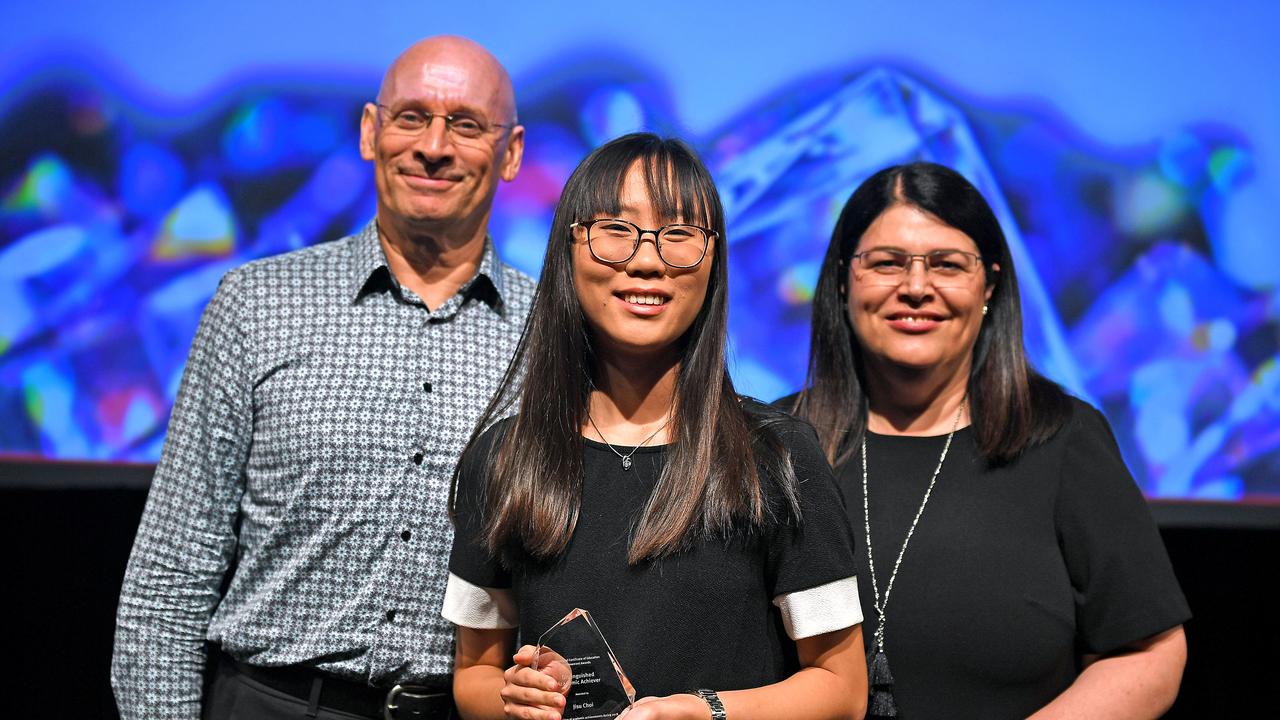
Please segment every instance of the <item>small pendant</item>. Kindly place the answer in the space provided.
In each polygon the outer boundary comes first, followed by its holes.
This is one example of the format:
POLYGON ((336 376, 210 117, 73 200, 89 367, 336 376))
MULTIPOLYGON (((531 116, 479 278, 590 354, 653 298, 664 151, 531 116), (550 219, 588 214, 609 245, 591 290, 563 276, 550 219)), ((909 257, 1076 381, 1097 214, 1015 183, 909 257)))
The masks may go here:
POLYGON ((629 471, 632 465, 631 460, 629 456, 624 456, 621 461, 621 464, 624 471, 629 471))

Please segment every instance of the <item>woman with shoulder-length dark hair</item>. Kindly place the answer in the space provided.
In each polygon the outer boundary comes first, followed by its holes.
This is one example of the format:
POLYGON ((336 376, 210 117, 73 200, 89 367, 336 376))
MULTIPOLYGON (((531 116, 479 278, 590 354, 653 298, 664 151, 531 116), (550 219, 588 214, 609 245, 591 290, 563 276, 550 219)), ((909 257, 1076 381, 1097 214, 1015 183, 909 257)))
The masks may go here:
POLYGON ((813 425, 841 484, 856 538, 864 611, 876 630, 868 645, 871 693, 869 717, 945 718, 1060 717, 1155 717, 1169 707, 1177 694, 1186 653, 1182 624, 1190 615, 1148 510, 1123 462, 1105 417, 1032 370, 1025 356, 1017 281, 1007 242, 995 216, 977 189, 956 172, 934 163, 916 163, 882 169, 856 189, 838 219, 814 295, 810 366, 804 390, 778 403, 813 425))
POLYGON ((459 464, 452 499, 456 529, 443 614, 458 626, 454 696, 463 718, 559 718, 566 714, 567 676, 532 667, 535 649, 527 644, 512 656, 517 636, 530 644, 574 607, 588 609, 642 699, 626 710, 627 718, 861 718, 867 698, 851 529, 813 430, 766 406, 738 397, 726 369, 727 246, 722 206, 710 175, 695 154, 681 142, 638 133, 614 140, 591 153, 569 178, 556 210, 543 270, 526 330, 508 377, 479 427, 499 419, 521 378, 516 414, 474 437, 459 464))

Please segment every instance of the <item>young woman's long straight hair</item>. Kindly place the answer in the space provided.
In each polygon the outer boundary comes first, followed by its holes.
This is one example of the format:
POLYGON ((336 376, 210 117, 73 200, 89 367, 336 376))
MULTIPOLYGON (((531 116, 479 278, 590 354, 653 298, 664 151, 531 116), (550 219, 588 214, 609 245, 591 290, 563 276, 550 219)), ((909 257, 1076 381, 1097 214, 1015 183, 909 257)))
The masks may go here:
POLYGON ((790 411, 815 426, 828 459, 835 467, 848 461, 857 451, 866 428, 868 407, 861 348, 848 319, 847 303, 849 267, 858 242, 874 220, 893 205, 909 205, 968 235, 979 248, 987 285, 995 287, 974 348, 968 386, 970 413, 980 454, 993 466, 1007 463, 1029 447, 1045 441, 1059 429, 1069 414, 1069 401, 1060 387, 1033 371, 1026 357, 1022 333, 1022 319, 1016 275, 1006 238, 992 210, 979 191, 960 174, 939 164, 919 162, 886 168, 871 176, 855 190, 840 214, 820 272, 813 305, 810 361, 804 390, 797 397, 790 411))
POLYGON ((485 412, 459 466, 479 461, 486 470, 484 537, 490 553, 506 559, 513 544, 536 559, 552 559, 565 549, 577 523, 583 480, 583 427, 597 370, 592 332, 581 306, 574 282, 571 223, 620 214, 620 193, 631 167, 642 168, 649 199, 660 217, 700 224, 717 233, 705 261, 712 263, 705 300, 692 325, 682 338, 666 463, 633 532, 628 558, 632 565, 679 551, 696 538, 727 534, 736 528, 759 528, 775 511, 766 500, 763 482, 777 482, 787 513, 800 518, 790 460, 766 417, 746 414, 726 369, 725 348, 727 333, 727 246, 723 209, 712 178, 695 153, 680 141, 640 132, 613 140, 592 152, 569 177, 556 209, 542 272, 522 340, 497 394, 485 412), (472 458, 480 431, 501 417, 518 398, 518 411, 498 444, 485 458, 472 458))

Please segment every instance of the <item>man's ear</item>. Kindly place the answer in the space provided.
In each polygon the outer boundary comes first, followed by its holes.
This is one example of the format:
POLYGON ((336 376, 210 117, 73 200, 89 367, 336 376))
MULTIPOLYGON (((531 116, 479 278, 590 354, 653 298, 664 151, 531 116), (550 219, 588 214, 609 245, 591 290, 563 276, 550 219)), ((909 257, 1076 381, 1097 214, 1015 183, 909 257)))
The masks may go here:
POLYGON ((366 103, 363 109, 360 122, 360 154, 364 160, 372 162, 375 158, 375 152, 377 125, 378 120, 377 116, 378 108, 374 103, 366 103))
POLYGON ((521 167, 523 153, 525 130, 522 125, 515 125, 510 131, 500 169, 500 177, 505 181, 509 182, 515 179, 521 167))

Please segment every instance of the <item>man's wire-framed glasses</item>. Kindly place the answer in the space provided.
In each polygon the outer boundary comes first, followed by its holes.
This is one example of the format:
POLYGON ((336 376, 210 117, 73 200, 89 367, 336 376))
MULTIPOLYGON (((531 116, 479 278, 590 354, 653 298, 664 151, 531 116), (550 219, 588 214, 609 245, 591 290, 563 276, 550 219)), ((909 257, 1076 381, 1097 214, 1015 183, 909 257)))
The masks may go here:
POLYGON ((616 218, 603 218, 582 222, 571 223, 571 228, 584 234, 591 254, 599 261, 609 264, 618 264, 630 261, 637 251, 644 235, 652 235, 658 255, 666 265, 677 268, 689 268, 697 266, 705 256, 710 240, 717 237, 717 233, 701 226, 684 223, 667 224, 655 229, 643 229, 631 222, 616 218))
POLYGON ((460 138, 469 139, 478 139, 495 129, 512 128, 513 124, 492 123, 466 113, 456 113, 443 115, 412 108, 396 110, 382 104, 375 104, 379 110, 386 113, 391 128, 406 134, 417 134, 429 128, 435 118, 439 117, 444 121, 446 132, 460 138))

